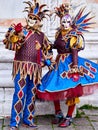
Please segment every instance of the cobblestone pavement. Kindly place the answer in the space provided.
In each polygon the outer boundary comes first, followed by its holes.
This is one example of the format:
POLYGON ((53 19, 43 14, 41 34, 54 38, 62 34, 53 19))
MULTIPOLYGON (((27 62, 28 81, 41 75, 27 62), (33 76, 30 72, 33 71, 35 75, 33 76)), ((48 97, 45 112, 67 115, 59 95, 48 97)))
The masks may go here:
MULTIPOLYGON (((78 112, 79 114, 77 115, 81 117, 75 117, 73 120, 73 122, 69 127, 65 128, 61 128, 57 126, 59 125, 52 125, 51 123, 52 118, 53 120, 53 115, 51 115, 39 116, 35 117, 35 122, 38 126, 38 129, 36 130, 66 130, 64 129, 69 130, 98 130, 98 110, 94 109, 89 110, 85 109, 81 110, 78 110, 78 112)), ((0 121, 0 130, 9 130, 9 119, 11 118, 1 118, 0 121)), ((23 127, 21 123, 19 129, 20 130, 35 130, 37 129, 27 128, 23 127)))

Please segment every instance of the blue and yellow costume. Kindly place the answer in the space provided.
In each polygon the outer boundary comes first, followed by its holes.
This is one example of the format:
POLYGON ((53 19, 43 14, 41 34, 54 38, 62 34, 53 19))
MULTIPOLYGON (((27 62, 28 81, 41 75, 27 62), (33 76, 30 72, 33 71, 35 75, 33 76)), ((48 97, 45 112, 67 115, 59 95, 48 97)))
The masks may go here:
MULTIPOLYGON (((51 71, 50 71, 44 76, 42 80, 42 84, 38 86, 38 96, 46 100, 62 100, 64 99, 78 97, 86 95, 92 93, 94 89, 98 88, 98 65, 95 63, 89 60, 78 56, 78 50, 80 50, 75 48, 71 49, 70 46, 71 42, 74 40, 75 40, 73 33, 71 37, 71 39, 70 37, 66 43, 65 44, 65 40, 61 40, 63 39, 62 32, 60 32, 54 43, 53 47, 58 50, 58 54, 56 58, 56 62, 55 69, 51 71), (75 68, 75 65, 78 65, 78 68, 75 68), (76 59, 73 59, 73 55, 75 56, 76 59), (74 65, 74 69, 73 67, 74 65), (66 46, 68 47, 65 47, 66 46)), ((81 42, 83 41, 82 37, 80 35, 81 41, 81 42)), ((75 32, 71 31, 70 30, 70 34, 75 32)), ((79 35, 76 36, 79 37, 79 35)))
POLYGON ((52 44, 53 49, 57 49, 57 52, 56 63, 53 70, 47 72, 43 78, 42 79, 42 84, 38 85, 38 88, 37 93, 39 98, 50 101, 54 101, 55 109, 55 115, 56 113, 55 119, 52 124, 56 124, 60 122, 59 127, 66 127, 70 125, 71 123, 72 114, 74 110, 76 102, 77 103, 79 103, 79 97, 82 96, 91 94, 95 91, 94 90, 98 89, 98 65, 95 63, 87 59, 78 56, 79 51, 84 49, 85 45, 84 36, 83 38, 83 33, 89 30, 85 30, 90 27, 88 26, 92 24, 94 24, 89 22, 93 17, 89 18, 86 17, 91 13, 84 14, 83 16, 84 8, 79 11, 75 18, 71 22, 71 17, 69 14, 69 5, 67 4, 63 4, 58 8, 57 6, 56 11, 56 13, 60 18, 61 27, 58 30, 56 34, 55 40, 53 46, 52 44), (63 117, 63 115, 59 106, 60 106, 59 100, 66 100, 66 104, 68 105, 68 112, 66 117, 63 117), (66 27, 70 25, 70 29, 66 27), (63 119, 63 120, 60 124, 61 119, 63 119))
MULTIPOLYGON (((78 53, 79 51, 84 49, 85 45, 85 41, 82 33, 89 30, 86 30, 90 24, 94 24, 93 23, 89 23, 89 19, 90 20, 94 17, 90 18, 85 18, 90 14, 88 13, 83 16, 82 16, 84 9, 85 8, 81 9, 80 10, 72 22, 72 23, 69 29, 67 30, 61 27, 57 32, 56 35, 55 40, 53 46, 52 44, 53 49, 57 49, 58 54, 56 58, 56 62, 55 69, 51 71, 50 71, 44 76, 42 80, 42 84, 38 86, 38 93, 39 97, 44 99, 47 100, 56 100, 78 97, 85 95, 90 94, 97 88, 98 88, 98 65, 95 63, 89 60, 78 56, 78 53)), ((68 18, 69 20, 70 16, 67 11, 67 13, 62 17, 66 17, 67 20, 68 18)), ((62 5, 61 7, 66 13, 64 5, 62 5)), ((57 11, 58 15, 60 15, 60 13, 57 9, 58 13, 57 11)), ((63 12, 62 10, 61 14, 63 12)))

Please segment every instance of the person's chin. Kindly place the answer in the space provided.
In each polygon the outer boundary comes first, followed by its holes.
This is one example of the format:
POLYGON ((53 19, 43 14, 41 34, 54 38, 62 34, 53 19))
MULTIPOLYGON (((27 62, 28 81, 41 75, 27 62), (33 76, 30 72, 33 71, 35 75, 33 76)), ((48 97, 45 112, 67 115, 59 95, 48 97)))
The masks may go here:
POLYGON ((64 28, 65 30, 69 30, 69 28, 64 28))
POLYGON ((34 25, 35 24, 29 23, 28 22, 28 26, 33 27, 34 25))

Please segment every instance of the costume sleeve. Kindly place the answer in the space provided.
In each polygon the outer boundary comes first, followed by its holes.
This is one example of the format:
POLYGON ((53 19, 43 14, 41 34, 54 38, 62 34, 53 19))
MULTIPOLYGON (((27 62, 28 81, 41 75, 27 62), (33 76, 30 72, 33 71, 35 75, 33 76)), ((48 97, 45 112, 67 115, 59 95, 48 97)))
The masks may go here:
POLYGON ((23 25, 22 27, 21 23, 19 23, 16 25, 14 24, 10 26, 8 30, 5 35, 5 39, 3 41, 4 44, 6 49, 12 50, 15 51, 19 50, 24 43, 25 39, 25 37, 23 31, 23 25))
POLYGON ((77 66, 78 64, 78 51, 82 49, 83 47, 83 41, 82 36, 78 35, 74 36, 72 36, 70 40, 70 46, 72 54, 72 56, 73 66, 77 66))
POLYGON ((44 38, 43 43, 41 48, 42 50, 42 66, 47 65, 47 66, 51 66, 53 55, 52 48, 52 44, 45 35, 44 38))
POLYGON ((70 43, 70 48, 75 48, 79 50, 83 49, 84 45, 84 39, 82 35, 78 35, 74 36, 71 36, 70 43))
POLYGON ((78 50, 74 48, 73 50, 72 48, 72 58, 73 66, 77 66, 78 64, 78 50))
POLYGON ((61 39, 60 39, 60 32, 58 31, 56 32, 56 34, 55 34, 55 41, 54 41, 54 44, 52 46, 53 49, 58 49, 58 47, 61 48, 61 46, 59 45, 59 43, 61 39), (60 47, 59 46, 60 46, 60 47))
POLYGON ((52 44, 45 35, 44 37, 42 46, 42 50, 45 55, 48 55, 48 53, 51 48, 51 44, 52 44))

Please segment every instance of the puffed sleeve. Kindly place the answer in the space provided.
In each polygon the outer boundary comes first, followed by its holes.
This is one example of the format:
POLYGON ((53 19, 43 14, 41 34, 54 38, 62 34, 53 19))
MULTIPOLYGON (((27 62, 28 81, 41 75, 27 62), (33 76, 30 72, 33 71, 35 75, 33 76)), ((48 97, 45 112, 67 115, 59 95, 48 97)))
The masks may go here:
POLYGON ((23 30, 24 30, 22 25, 20 24, 22 23, 18 23, 17 25, 14 24, 9 27, 8 30, 5 35, 5 39, 3 41, 4 44, 6 49, 12 50, 15 51, 19 50, 24 43, 25 39, 25 34, 24 36, 23 30))
POLYGON ((75 67, 78 63, 78 51, 82 49, 83 49, 83 43, 84 45, 83 41, 84 43, 82 36, 80 35, 75 35, 77 36, 72 36, 70 40, 70 46, 72 54, 73 67, 74 65, 75 67))

